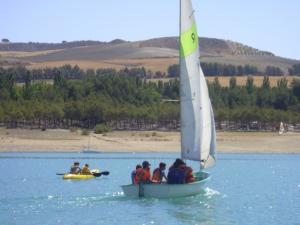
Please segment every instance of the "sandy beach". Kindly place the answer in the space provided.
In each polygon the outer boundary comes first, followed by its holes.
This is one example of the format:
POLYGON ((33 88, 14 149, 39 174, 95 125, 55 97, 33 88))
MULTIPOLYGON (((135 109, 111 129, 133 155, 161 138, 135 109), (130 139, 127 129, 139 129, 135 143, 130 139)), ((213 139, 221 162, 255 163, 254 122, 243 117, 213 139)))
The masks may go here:
MULTIPOLYGON (((48 130, 44 131, 36 130, 8 129, 0 128, 0 152, 79 152, 89 147, 90 150, 102 152, 180 152, 180 132, 174 132, 140 131, 118 131, 106 134, 90 134, 90 136, 83 136, 80 131, 72 132, 68 130, 48 130)), ((217 149, 219 153, 300 153, 300 133, 286 133, 282 135, 270 132, 217 132, 217 149)))

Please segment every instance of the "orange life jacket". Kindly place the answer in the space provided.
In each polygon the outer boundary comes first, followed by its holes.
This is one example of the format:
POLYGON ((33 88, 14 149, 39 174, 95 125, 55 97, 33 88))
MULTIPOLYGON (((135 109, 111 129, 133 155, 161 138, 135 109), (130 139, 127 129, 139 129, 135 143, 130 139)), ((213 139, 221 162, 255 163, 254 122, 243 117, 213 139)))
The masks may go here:
POLYGON ((153 171, 152 182, 157 183, 161 183, 162 179, 161 172, 159 168, 157 168, 153 171))
POLYGON ((144 183, 151 182, 151 178, 150 169, 149 169, 140 168, 136 170, 136 174, 134 180, 134 184, 144 183))
POLYGON ((193 171, 191 167, 187 167, 185 168, 186 176, 185 181, 186 183, 190 183, 195 182, 195 179, 193 175, 193 171))
POLYGON ((92 174, 89 169, 88 167, 84 166, 82 169, 81 174, 84 175, 91 175, 92 174))

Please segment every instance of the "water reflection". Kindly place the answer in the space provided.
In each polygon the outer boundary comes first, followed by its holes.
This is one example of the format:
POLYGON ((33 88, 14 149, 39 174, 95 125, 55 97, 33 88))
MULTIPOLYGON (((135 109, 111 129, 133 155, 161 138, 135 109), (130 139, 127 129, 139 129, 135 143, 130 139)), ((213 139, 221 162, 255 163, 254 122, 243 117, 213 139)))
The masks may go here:
POLYGON ((220 198, 220 193, 211 189, 205 188, 200 194, 193 196, 182 198, 169 199, 166 201, 168 205, 166 206, 169 208, 168 213, 169 215, 174 217, 178 220, 185 224, 208 224, 206 225, 216 224, 214 219, 215 215, 216 204, 220 198))

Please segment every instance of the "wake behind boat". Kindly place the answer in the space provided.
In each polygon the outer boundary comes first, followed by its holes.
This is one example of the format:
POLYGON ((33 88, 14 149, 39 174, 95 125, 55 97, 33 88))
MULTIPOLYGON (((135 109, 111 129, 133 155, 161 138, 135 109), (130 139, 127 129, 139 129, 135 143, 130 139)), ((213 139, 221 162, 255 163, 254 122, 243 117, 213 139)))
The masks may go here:
POLYGON ((199 61, 200 56, 199 51, 197 30, 191 0, 180 0, 180 91, 181 133, 181 159, 199 161, 200 172, 194 174, 196 180, 192 183, 180 184, 150 184, 128 185, 121 186, 125 195, 132 197, 155 197, 159 198, 178 197, 188 196, 197 194, 201 192, 205 183, 211 177, 208 173, 200 170, 213 166, 215 163, 216 136, 214 117, 207 86, 199 61))

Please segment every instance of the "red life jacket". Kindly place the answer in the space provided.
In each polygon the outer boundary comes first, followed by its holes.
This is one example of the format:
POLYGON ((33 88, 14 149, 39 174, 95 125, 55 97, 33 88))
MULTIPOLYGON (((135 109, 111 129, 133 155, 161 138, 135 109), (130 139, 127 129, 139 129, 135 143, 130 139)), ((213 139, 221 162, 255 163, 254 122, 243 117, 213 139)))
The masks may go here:
POLYGON ((151 182, 151 178, 150 169, 149 169, 140 168, 136 170, 136 174, 134 180, 134 184, 144 183, 151 182))
POLYGON ((186 176, 185 181, 186 183, 190 183, 195 182, 195 179, 193 175, 193 171, 191 167, 187 167, 185 168, 186 176))

